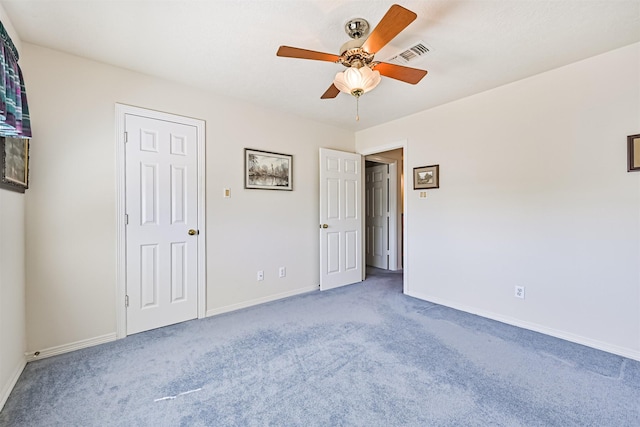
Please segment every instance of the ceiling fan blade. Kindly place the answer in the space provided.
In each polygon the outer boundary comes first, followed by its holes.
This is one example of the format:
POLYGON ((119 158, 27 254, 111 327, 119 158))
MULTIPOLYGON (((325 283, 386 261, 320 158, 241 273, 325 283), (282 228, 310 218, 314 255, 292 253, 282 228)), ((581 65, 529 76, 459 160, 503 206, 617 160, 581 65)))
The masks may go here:
POLYGON ((428 72, 424 70, 393 64, 381 62, 374 67, 375 70, 379 71, 381 75, 412 84, 417 84, 428 72))
POLYGON ((284 57, 288 57, 295 58, 316 60, 332 62, 336 62, 340 57, 337 55, 309 50, 298 48, 286 46, 280 46, 277 52, 277 56, 284 57))
POLYGON ((321 97, 321 99, 331 99, 336 97, 340 92, 340 91, 333 83, 321 97))
POLYGON ((413 21, 418 17, 415 13, 394 3, 383 17, 380 22, 370 34, 362 47, 367 53, 376 53, 396 36, 413 21))

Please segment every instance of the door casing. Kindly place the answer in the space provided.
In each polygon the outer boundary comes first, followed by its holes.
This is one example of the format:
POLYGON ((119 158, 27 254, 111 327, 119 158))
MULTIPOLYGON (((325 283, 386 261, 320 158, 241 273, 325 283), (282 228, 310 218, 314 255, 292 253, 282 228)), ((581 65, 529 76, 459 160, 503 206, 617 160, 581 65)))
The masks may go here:
POLYGON ((116 194, 117 249, 116 282, 116 330, 117 338, 126 338, 126 309, 125 305, 126 291, 126 238, 125 165, 125 116, 129 114, 186 124, 196 127, 197 131, 198 179, 198 189, 197 193, 198 207, 198 227, 199 233, 197 237, 198 257, 198 278, 197 282, 198 306, 198 318, 204 318, 206 314, 206 248, 205 239, 206 235, 205 194, 205 144, 206 138, 205 122, 201 120, 147 109, 116 103, 115 107, 116 127, 116 177, 117 181, 116 194))

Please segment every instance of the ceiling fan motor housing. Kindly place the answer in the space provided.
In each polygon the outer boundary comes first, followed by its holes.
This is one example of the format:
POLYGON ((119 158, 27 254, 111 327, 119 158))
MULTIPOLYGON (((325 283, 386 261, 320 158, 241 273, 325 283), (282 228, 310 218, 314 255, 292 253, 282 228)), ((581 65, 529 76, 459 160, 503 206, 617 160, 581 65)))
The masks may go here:
POLYGON ((359 49, 363 44, 365 40, 366 39, 355 39, 347 41, 340 48, 339 54, 342 55, 346 53, 348 51, 352 49, 359 49))
POLYGON ((374 66, 378 64, 371 64, 374 58, 374 54, 371 54, 365 51, 359 46, 354 46, 347 42, 341 48, 341 54, 339 59, 337 62, 347 67, 351 67, 354 66, 358 68, 367 65, 374 66))
POLYGON ((364 51, 361 47, 364 43, 369 32, 369 24, 364 18, 356 18, 348 21, 345 25, 345 32, 353 39, 341 45, 340 52, 341 59, 337 61, 347 67, 351 67, 354 66, 358 68, 368 65, 372 62, 374 55, 364 51))

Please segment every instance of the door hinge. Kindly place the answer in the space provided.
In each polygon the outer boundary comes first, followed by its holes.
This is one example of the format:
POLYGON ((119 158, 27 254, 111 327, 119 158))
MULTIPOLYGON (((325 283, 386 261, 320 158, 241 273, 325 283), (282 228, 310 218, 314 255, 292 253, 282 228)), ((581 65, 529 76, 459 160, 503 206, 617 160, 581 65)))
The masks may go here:
POLYGON ((128 307, 129 305, 129 296, 127 295, 125 295, 125 307, 128 307))
POLYGON ((124 217, 125 225, 128 225, 129 223, 129 219, 128 214, 125 214, 124 217))
POLYGON ((124 132, 124 142, 125 144, 128 143, 128 132, 124 132))

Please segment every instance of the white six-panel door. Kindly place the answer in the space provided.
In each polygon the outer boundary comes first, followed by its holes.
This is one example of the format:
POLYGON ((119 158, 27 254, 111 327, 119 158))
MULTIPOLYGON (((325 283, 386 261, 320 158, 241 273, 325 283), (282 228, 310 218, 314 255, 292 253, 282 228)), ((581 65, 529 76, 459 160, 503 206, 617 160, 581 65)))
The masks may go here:
POLYGON ((362 185, 361 156, 356 154, 320 148, 320 284, 321 291, 361 281, 363 272, 362 259, 362 214, 361 203, 362 185))
POLYGON ((365 173, 366 181, 365 185, 366 197, 366 217, 365 221, 366 235, 366 264, 383 269, 388 269, 389 265, 388 260, 389 222, 389 207, 388 188, 389 182, 388 165, 383 164, 366 168, 365 173))
POLYGON ((197 128, 190 125, 130 114, 125 117, 126 142, 126 209, 128 221, 126 228, 126 288, 128 303, 126 314, 126 325, 127 335, 196 318, 198 314, 198 188, 197 128))

